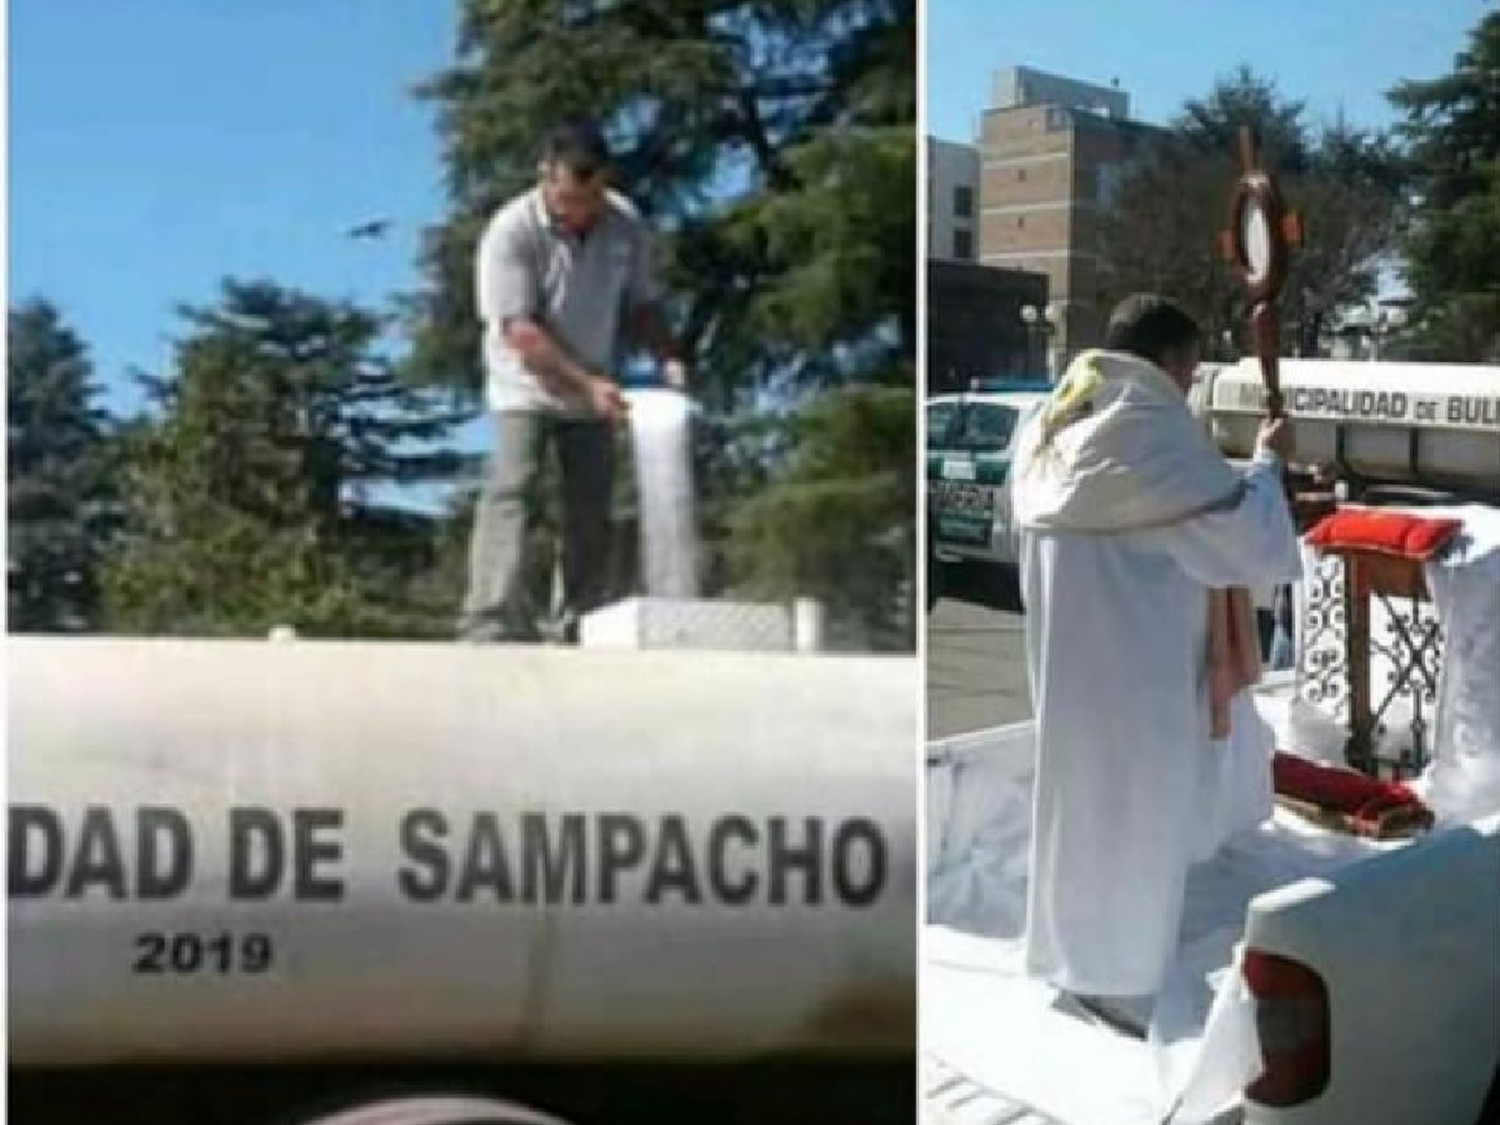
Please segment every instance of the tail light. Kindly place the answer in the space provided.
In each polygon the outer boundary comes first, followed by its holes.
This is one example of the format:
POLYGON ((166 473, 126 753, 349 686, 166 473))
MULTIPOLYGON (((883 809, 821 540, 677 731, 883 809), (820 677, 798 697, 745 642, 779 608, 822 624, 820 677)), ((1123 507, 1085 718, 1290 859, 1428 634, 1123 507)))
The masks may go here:
POLYGON ((1249 950, 1244 959, 1242 974, 1256 1002, 1256 1022, 1265 1068, 1260 1077, 1246 1089, 1246 1098, 1263 1105, 1280 1108, 1301 1104, 1319 1096, 1328 1086, 1331 1066, 1330 1012, 1326 985, 1316 971, 1290 958, 1249 950))

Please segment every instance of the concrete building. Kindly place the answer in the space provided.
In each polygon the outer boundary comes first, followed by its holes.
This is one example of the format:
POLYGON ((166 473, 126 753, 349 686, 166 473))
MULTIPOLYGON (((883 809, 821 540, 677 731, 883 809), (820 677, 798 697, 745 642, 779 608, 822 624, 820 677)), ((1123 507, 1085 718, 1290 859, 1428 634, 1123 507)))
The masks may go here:
POLYGON ((1044 308, 1047 302, 1047 278, 1041 274, 931 258, 926 262, 928 307, 926 346, 926 387, 928 395, 966 389, 973 378, 1001 376, 1034 377, 1042 372, 1041 342, 1033 331, 1028 331, 1022 313, 1023 307, 1044 308))
POLYGON ((982 115, 979 144, 981 159, 979 261, 985 265, 1043 273, 1048 277, 1051 302, 1032 330, 1046 335, 1050 370, 1058 372, 1074 352, 1099 343, 1107 315, 1099 218, 1115 202, 1126 169, 1143 144, 1162 131, 1129 119, 1129 95, 1115 87, 1084 83, 1018 66, 998 71, 993 82, 992 105, 982 115))
POLYGON ((977 234, 979 207, 980 167, 979 151, 973 146, 928 137, 926 143, 927 182, 928 188, 927 220, 928 256, 935 259, 973 262, 977 259, 977 234))

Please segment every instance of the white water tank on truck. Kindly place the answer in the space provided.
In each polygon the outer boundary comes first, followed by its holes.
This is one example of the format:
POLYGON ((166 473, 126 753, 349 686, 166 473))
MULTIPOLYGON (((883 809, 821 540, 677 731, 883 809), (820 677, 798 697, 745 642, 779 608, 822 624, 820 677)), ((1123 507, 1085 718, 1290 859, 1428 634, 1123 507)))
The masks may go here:
MULTIPOLYGON (((1422 363, 1315 360, 1281 360, 1279 370, 1286 411, 1295 423, 1294 463, 1338 468, 1341 474, 1378 482, 1417 485, 1477 494, 1500 494, 1500 366, 1422 363)), ((1254 358, 1204 373, 1199 411, 1206 414, 1216 443, 1228 456, 1249 458, 1263 413, 1264 388, 1259 362, 1254 358)))
POLYGON ((500 1060, 742 1060, 784 1054, 898 1054, 915 1047, 915 833, 911 752, 918 732, 914 658, 594 651, 456 645, 12 637, 9 646, 9 1045, 12 1065, 474 1057, 500 1060))

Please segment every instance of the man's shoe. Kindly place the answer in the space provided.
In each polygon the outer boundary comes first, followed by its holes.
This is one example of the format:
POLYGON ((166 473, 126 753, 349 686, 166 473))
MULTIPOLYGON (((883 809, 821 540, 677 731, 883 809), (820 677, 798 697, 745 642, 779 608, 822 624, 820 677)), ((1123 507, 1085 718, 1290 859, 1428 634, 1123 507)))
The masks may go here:
POLYGON ((1088 1016, 1120 1033, 1142 1040, 1146 1039, 1151 1007, 1151 997, 1107 997, 1086 995, 1061 991, 1061 996, 1088 1016))

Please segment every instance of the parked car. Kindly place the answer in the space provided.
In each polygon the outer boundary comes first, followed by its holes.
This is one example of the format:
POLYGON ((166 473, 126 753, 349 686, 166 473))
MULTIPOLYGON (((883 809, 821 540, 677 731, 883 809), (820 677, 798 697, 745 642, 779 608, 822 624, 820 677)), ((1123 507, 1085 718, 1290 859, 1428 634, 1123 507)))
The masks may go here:
POLYGON ((1014 565, 1016 557, 1011 533, 1008 476, 1015 439, 1027 417, 1044 402, 1050 387, 1045 381, 979 381, 970 392, 933 396, 926 405, 927 439, 926 443, 928 603, 930 608, 945 587, 944 569, 960 563, 1014 565))

